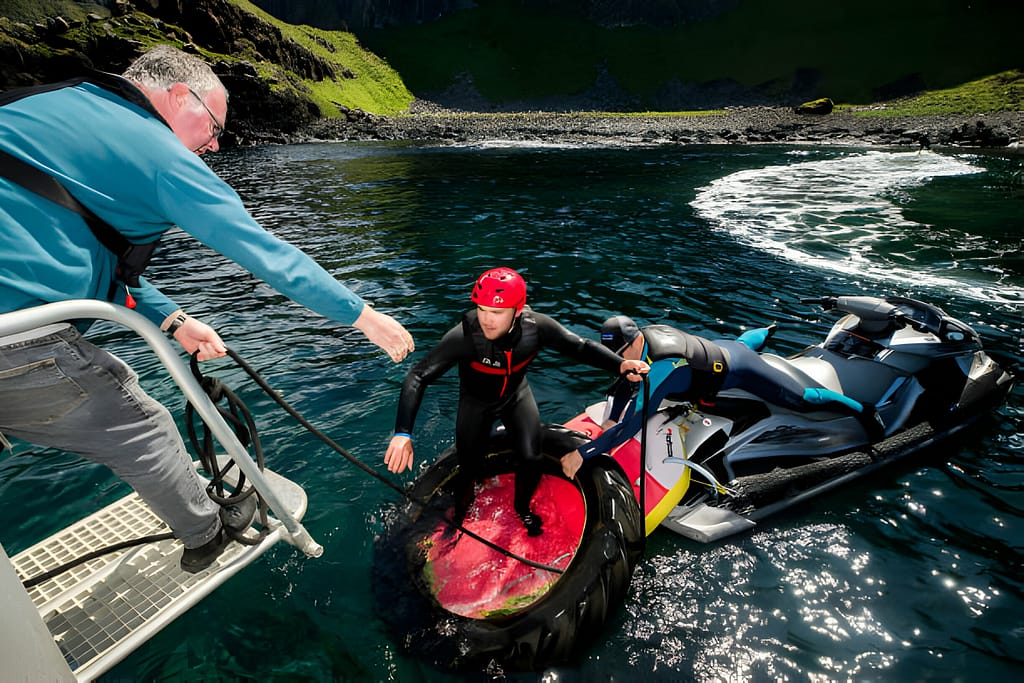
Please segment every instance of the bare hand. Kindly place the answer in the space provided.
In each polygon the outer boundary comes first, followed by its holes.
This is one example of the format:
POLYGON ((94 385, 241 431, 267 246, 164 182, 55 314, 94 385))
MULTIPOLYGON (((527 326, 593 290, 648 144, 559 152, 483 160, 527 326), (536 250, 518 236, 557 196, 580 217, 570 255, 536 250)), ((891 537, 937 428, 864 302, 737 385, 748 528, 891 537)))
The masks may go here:
POLYGON ((172 335, 190 355, 198 351, 198 360, 203 361, 225 356, 227 352, 226 346, 215 330, 208 325, 192 317, 187 317, 184 321, 172 335))
POLYGON ((384 462, 387 466, 389 471, 395 473, 400 473, 407 469, 411 469, 414 455, 414 451, 411 438, 404 436, 394 435, 390 442, 384 458, 384 462))
POLYGON ((399 362, 415 349, 414 341, 406 329, 389 315, 378 312, 369 305, 365 305, 362 312, 353 325, 362 331, 369 340, 387 352, 394 362, 399 362))
POLYGON ((583 464, 583 458, 577 449, 561 457, 561 463, 563 472, 567 478, 572 479, 583 464))
POLYGON ((647 374, 650 370, 649 366, 646 362, 637 360, 624 360, 620 366, 620 374, 625 375, 628 380, 632 382, 638 382, 642 380, 642 376, 647 374))

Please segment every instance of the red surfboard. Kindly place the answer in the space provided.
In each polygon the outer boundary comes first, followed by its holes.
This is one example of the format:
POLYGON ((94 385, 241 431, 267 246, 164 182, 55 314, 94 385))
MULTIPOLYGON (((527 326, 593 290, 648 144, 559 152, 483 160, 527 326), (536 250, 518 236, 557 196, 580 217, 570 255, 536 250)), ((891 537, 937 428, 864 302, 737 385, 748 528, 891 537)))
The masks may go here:
MULTIPOLYGON (((433 532, 421 542, 427 556, 422 577, 438 603, 448 611, 471 618, 487 618, 515 613, 528 607, 547 593, 561 574, 525 564, 451 528, 444 522, 440 522, 433 532)), ((538 563, 562 569, 569 566, 580 543, 585 524, 586 506, 579 489, 567 480, 543 474, 532 502, 532 509, 543 519, 543 534, 531 538, 513 510, 514 474, 504 473, 477 482, 474 499, 462 523, 466 529, 516 554, 538 563)))

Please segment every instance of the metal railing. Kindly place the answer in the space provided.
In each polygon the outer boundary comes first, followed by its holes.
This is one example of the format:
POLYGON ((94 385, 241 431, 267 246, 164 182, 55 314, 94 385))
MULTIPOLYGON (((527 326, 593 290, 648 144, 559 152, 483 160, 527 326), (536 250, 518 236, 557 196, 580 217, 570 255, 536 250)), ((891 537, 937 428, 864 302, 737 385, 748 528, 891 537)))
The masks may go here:
POLYGON ((234 461, 286 529, 285 540, 299 549, 309 557, 320 557, 324 548, 316 542, 281 502, 255 463, 182 360, 179 354, 159 328, 141 315, 124 307, 96 300, 68 300, 8 313, 0 314, 0 337, 16 334, 56 323, 79 319, 93 319, 111 321, 133 330, 149 345, 189 402, 193 405, 216 439, 234 461))

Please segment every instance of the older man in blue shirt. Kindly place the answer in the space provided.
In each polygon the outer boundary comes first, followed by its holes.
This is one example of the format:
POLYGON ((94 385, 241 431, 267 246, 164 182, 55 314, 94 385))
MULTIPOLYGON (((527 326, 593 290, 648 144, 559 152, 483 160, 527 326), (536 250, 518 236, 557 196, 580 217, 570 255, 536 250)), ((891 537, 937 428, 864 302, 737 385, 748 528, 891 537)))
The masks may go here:
MULTIPOLYGON (((354 325, 398 362, 414 348, 410 334, 390 316, 378 312, 295 247, 270 235, 250 216, 236 193, 199 158, 204 152, 217 150, 227 111, 227 92, 204 60, 168 46, 159 46, 138 58, 121 77, 104 74, 0 96, 0 151, 57 179, 73 198, 132 244, 150 244, 175 225, 254 274, 296 302, 342 325, 354 325)), ((76 453, 108 467, 130 484, 184 543, 183 569, 198 572, 211 564, 229 542, 216 504, 208 497, 168 411, 142 391, 128 365, 79 336, 88 323, 59 325, 0 340, 0 433, 76 453)), ((25 187, 25 178, 9 172, 0 176, 0 314, 60 300, 91 298, 129 305, 170 333, 188 351, 203 360, 224 355, 227 349, 213 328, 190 316, 144 278, 118 277, 118 259, 79 214, 25 187)), ((250 510, 241 513, 243 528, 251 518, 250 510)))

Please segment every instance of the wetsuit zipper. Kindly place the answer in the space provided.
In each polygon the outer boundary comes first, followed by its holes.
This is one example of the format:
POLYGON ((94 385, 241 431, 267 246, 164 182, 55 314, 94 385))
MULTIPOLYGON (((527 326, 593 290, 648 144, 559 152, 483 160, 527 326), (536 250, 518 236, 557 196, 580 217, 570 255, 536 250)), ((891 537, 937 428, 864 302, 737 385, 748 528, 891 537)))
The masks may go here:
POLYGON ((508 350, 504 352, 506 357, 506 370, 502 388, 499 394, 499 398, 504 397, 507 386, 513 370, 512 365, 512 350, 508 350))

